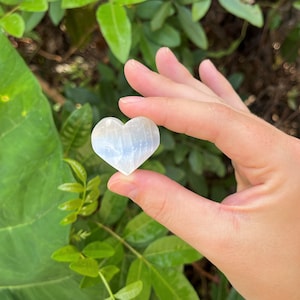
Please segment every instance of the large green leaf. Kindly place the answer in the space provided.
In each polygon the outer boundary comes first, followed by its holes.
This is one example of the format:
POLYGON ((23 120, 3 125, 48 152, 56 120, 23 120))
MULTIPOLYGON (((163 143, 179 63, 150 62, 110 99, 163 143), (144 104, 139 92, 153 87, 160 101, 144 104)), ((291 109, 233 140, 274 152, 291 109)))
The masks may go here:
POLYGON ((159 237, 164 235, 167 233, 167 229, 163 226, 147 215, 143 212, 142 212, 128 222, 124 230, 124 236, 126 240, 130 243, 134 245, 143 245, 148 243, 159 237))
POLYGON ((152 268, 151 277, 152 284, 158 299, 187 300, 200 300, 191 284, 187 279, 182 272, 179 272, 175 270, 162 268, 152 268))
POLYGON ((121 6, 110 1, 110 2, 100 5, 98 9, 96 14, 97 20, 100 26, 101 31, 111 50, 116 57, 123 63, 127 60, 131 46, 131 25, 130 21, 127 16, 125 8, 121 6))
POLYGON ((200 253, 199 253, 185 242, 176 236, 172 235, 163 237, 151 243, 146 249, 142 255, 149 261, 154 264, 159 265, 163 267, 167 267, 181 265, 194 262, 202 257, 200 253))
POLYGON ((0 32, 0 127, 0 167, 1 171, 0 194, 0 300, 20 299, 24 300, 49 299, 95 299, 79 289, 77 277, 70 272, 66 265, 52 260, 51 255, 54 251, 68 243, 69 227, 60 226, 59 222, 63 215, 56 207, 65 200, 65 193, 58 190, 57 186, 66 180, 70 179, 70 171, 62 159, 62 151, 57 133, 52 118, 50 108, 36 80, 17 53, 10 44, 7 38, 0 32))

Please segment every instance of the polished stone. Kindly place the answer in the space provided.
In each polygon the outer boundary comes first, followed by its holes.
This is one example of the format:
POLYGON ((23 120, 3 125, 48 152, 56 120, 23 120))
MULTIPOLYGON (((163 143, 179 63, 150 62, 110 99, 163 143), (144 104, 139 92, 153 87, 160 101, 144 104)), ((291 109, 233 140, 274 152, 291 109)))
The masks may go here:
POLYGON ((152 120, 144 117, 137 117, 130 120, 124 124, 119 119, 112 117, 103 118, 94 128, 91 137, 92 147, 96 154, 113 167, 125 175, 129 175, 134 171, 152 155, 158 147, 160 142, 160 137, 158 128, 152 120))

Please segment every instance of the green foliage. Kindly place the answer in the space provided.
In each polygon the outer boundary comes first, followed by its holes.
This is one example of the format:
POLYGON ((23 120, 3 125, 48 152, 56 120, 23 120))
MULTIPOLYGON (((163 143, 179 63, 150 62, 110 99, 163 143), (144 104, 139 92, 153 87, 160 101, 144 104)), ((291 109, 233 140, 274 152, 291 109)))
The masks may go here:
MULTIPOLYGON (((127 60, 131 52, 135 51, 136 47, 140 45, 142 54, 145 60, 151 64, 156 50, 161 46, 178 47, 183 45, 186 37, 196 46, 205 51, 208 47, 208 40, 205 31, 200 22, 211 6, 211 0, 184 1, 180 0, 170 1, 150 0, 110 0, 99 3, 94 0, 63 0, 51 1, 43 0, 35 1, 25 0, 21 2, 12 0, 1 0, 0 8, 3 12, 0 16, 0 26, 8 33, 16 37, 21 37, 24 33, 34 29, 44 15, 44 12, 48 10, 52 22, 57 25, 62 19, 66 11, 66 25, 74 45, 80 45, 88 38, 87 32, 92 31, 96 22, 97 22, 102 33, 112 52, 119 61, 123 63, 127 60), (83 12, 91 11, 89 17, 83 12), (23 14, 30 11, 29 15, 23 14), (81 7, 81 11, 75 9, 81 7)), ((229 12, 238 17, 247 21, 255 26, 261 27, 263 23, 262 11, 258 4, 253 5, 249 3, 238 0, 223 1, 219 0, 220 4, 229 12)))
POLYGON ((0 231, 1 251, 0 267, 1 271, 0 288, 0 298, 9 300, 14 299, 65 299, 71 297, 83 299, 95 299, 96 295, 92 290, 86 291, 80 290, 77 276, 72 275, 63 265, 53 263, 50 257, 52 252, 68 240, 70 226, 61 227, 58 223, 63 216, 56 207, 66 199, 66 194, 58 190, 57 186, 66 180, 70 180, 71 176, 62 160, 62 153, 59 138, 52 119, 52 114, 47 101, 44 97, 36 80, 4 35, 0 32, 0 43, 1 47, 0 64, 1 79, 0 86, 0 159, 2 179, 0 185, 0 199, 1 205, 0 216, 0 231))

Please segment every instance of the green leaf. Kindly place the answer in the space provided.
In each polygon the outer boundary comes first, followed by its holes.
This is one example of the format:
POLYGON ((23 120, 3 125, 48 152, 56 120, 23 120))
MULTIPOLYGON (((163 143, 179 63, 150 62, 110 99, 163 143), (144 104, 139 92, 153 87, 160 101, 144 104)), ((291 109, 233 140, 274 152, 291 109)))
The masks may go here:
POLYGON ((169 1, 162 3, 161 5, 155 14, 150 23, 151 26, 151 30, 155 31, 156 30, 160 29, 164 24, 165 20, 175 12, 173 8, 172 3, 169 1))
POLYGON ((137 281, 127 285, 116 293, 114 295, 116 299, 125 300, 134 299, 135 297, 139 295, 143 287, 143 282, 141 281, 137 281))
POLYGON ((81 184, 77 182, 73 182, 71 183, 66 183, 59 185, 58 189, 62 191, 74 193, 80 193, 84 191, 84 186, 81 184))
POLYGON ((71 213, 62 219, 60 222, 61 225, 68 225, 74 223, 77 219, 77 212, 73 212, 71 213))
POLYGON ((124 197, 107 190, 104 194, 103 198, 102 199, 99 214, 101 224, 102 223, 108 225, 112 225, 120 219, 124 212, 127 206, 128 201, 128 197, 124 197))
POLYGON ((72 112, 71 114, 64 123, 61 129, 60 135, 66 157, 73 148, 78 148, 84 145, 87 140, 89 139, 91 131, 92 123, 92 110, 89 104, 86 104, 72 112))
POLYGON ((69 158, 65 158, 64 161, 68 163, 72 170, 74 174, 77 178, 78 179, 84 184, 86 183, 87 178, 87 174, 85 169, 84 166, 77 161, 69 158))
POLYGON ((246 3, 240 0, 219 0, 220 5, 229 12, 238 17, 244 19, 250 23, 251 24, 258 27, 262 27, 264 22, 263 17, 263 15, 259 5, 257 4, 252 4, 246 3))
POLYGON ((293 2, 293 7, 296 9, 300 10, 300 0, 297 0, 293 2))
POLYGON ((127 276, 127 284, 140 280, 143 282, 143 288, 141 292, 135 299, 136 300, 142 300, 149 299, 151 292, 151 280, 149 268, 148 268, 143 260, 144 259, 136 259, 131 263, 127 276))
POLYGON ((127 223, 126 227, 125 227, 123 236, 130 244, 137 245, 142 245, 146 244, 150 242, 156 238, 161 236, 167 233, 167 229, 163 226, 147 215, 143 212, 142 212, 127 223))
POLYGON ((22 17, 17 13, 13 13, 5 16, 0 19, 0 27, 2 27, 7 33, 11 35, 19 38, 22 37, 25 30, 25 23, 22 17))
POLYGON ((97 210, 98 206, 98 202, 96 201, 94 202, 93 202, 89 204, 83 206, 79 212, 80 215, 83 216, 90 216, 92 214, 97 210))
POLYGON ((123 63, 127 60, 130 51, 131 45, 131 25, 130 21, 127 16, 125 8, 112 2, 108 2, 99 6, 96 13, 97 20, 99 24, 100 29, 112 52, 117 58, 119 60, 123 63))
POLYGON ((81 7, 91 3, 97 2, 97 0, 62 0, 62 8, 66 9, 73 8, 81 7))
POLYGON ((58 206, 59 209, 65 211, 75 210, 79 208, 82 204, 82 202, 83 200, 79 198, 75 199, 73 199, 65 202, 63 203, 58 206))
POLYGON ((53 24, 57 26, 61 21, 65 13, 65 11, 62 7, 61 4, 62 6, 61 0, 58 1, 52 2, 51 1, 49 8, 49 16, 53 24))
POLYGON ((114 255, 115 251, 112 246, 107 243, 98 241, 96 241, 87 245, 82 251, 85 256, 92 258, 105 258, 110 257, 114 255))
POLYGON ((57 261, 64 262, 70 262, 77 261, 80 257, 81 255, 79 251, 76 247, 71 245, 67 245, 57 250, 52 254, 51 258, 57 261))
POLYGON ((196 150, 192 150, 189 155, 188 160, 192 170, 195 174, 200 175, 203 173, 204 165, 204 159, 203 154, 196 150))
POLYGON ((87 186, 87 190, 90 191, 95 189, 97 190, 101 182, 101 179, 98 175, 94 177, 88 181, 87 186))
POLYGON ((181 41, 180 33, 175 29, 166 23, 163 27, 153 32, 150 32, 150 27, 147 33, 149 40, 150 40, 157 44, 169 47, 176 47, 180 45, 181 41))
POLYGON ((168 267, 180 265, 195 262, 193 261, 199 260, 202 256, 196 250, 176 236, 173 235, 169 236, 163 237, 151 243, 146 249, 143 254, 143 255, 147 260, 156 265, 159 265, 163 267, 168 267))
POLYGON ((204 152, 204 165, 205 169, 215 173, 220 177, 223 177, 226 173, 226 169, 225 165, 220 156, 213 154, 209 152, 204 152))
POLYGON ((97 202, 98 199, 100 195, 100 192, 98 188, 97 190, 93 190, 88 193, 85 200, 85 203, 92 203, 97 202))
POLYGON ((171 269, 161 268, 152 268, 151 277, 153 286, 158 299, 165 299, 180 300, 184 299, 195 300, 199 300, 198 296, 191 284, 187 279, 182 272, 175 271, 171 269))
POLYGON ((206 35, 204 30, 201 24, 193 21, 192 14, 188 8, 182 6, 176 5, 178 13, 178 18, 182 28, 185 33, 190 40, 197 46, 202 49, 207 49, 208 45, 208 43, 206 35))
POLYGON ((99 270, 98 268, 98 264, 96 260, 92 258, 83 258, 71 263, 69 267, 74 271, 82 275, 92 277, 96 277, 100 274, 98 274, 99 270))
POLYGON ((211 5, 211 0, 200 0, 200 1, 193 3, 192 8, 192 20, 194 21, 198 21, 203 18, 209 9, 211 5))
POLYGON ((107 282, 111 281, 114 276, 120 271, 119 268, 114 265, 107 265, 103 267, 99 270, 99 271, 105 278, 107 282))
POLYGON ((141 3, 147 1, 145 0, 114 0, 114 3, 121 5, 131 5, 141 3))
POLYGON ((28 12, 24 11, 23 13, 22 11, 22 17, 25 23, 25 32, 27 33, 31 31, 38 25, 45 15, 46 12, 28 12))
POLYGON ((71 180, 71 173, 63 162, 60 141, 52 118, 52 114, 49 103, 45 98, 37 81, 4 34, 0 30, 0 72, 1 76, 0 85, 0 163, 2 176, 0 183, 0 268, 1 272, 0 299, 41 299, 46 300, 76 298, 83 300, 96 299, 99 295, 99 290, 96 295, 94 288, 84 292, 80 289, 77 277, 72 275, 66 266, 51 259, 51 255, 54 251, 67 243, 70 229, 68 225, 64 227, 58 224, 63 215, 56 207, 67 199, 68 194, 58 191, 57 186, 62 182, 71 180))
POLYGON ((21 10, 27 11, 34 12, 46 11, 48 8, 48 4, 47 0, 23 0, 20 5, 19 8, 21 10))

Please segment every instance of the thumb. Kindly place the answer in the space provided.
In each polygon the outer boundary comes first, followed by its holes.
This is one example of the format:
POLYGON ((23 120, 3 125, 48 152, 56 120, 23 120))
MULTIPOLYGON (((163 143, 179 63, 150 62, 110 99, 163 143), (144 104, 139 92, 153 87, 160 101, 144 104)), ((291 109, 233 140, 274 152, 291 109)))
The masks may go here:
POLYGON ((230 219, 234 216, 229 209, 225 210, 222 209, 222 204, 208 200, 184 188, 180 185, 165 176, 151 171, 142 170, 138 170, 129 176, 122 175, 121 173, 117 173, 112 176, 108 183, 108 187, 111 191, 129 197, 146 212, 150 216, 173 232, 199 251, 209 259, 213 261, 218 255, 221 246, 222 248, 225 240, 226 245, 232 236, 231 223, 230 219))

